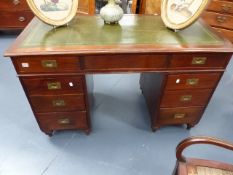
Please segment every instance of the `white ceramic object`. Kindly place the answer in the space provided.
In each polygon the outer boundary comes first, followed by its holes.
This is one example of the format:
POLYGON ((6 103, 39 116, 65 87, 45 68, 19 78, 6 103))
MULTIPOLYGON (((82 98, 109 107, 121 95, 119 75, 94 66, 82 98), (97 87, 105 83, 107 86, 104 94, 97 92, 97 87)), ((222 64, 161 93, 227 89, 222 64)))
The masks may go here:
POLYGON ((100 15, 105 22, 105 23, 110 24, 118 23, 119 20, 123 17, 123 13, 124 13, 122 8, 117 4, 116 4, 115 0, 108 0, 108 3, 103 7, 102 7, 100 11, 100 15))

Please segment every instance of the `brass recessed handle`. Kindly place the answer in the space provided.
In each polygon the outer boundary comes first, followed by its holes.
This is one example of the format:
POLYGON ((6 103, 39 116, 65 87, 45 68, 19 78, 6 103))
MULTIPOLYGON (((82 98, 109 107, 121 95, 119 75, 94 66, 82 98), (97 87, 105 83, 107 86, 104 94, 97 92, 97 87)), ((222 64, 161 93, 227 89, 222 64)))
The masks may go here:
POLYGON ((25 17, 21 16, 17 19, 21 22, 23 22, 27 19, 25 17))
POLYGON ((13 4, 16 5, 20 4, 20 0, 13 0, 13 4))
POLYGON ((42 60, 41 63, 42 67, 47 68, 57 68, 57 64, 56 60, 42 60))
POLYGON ((217 22, 222 23, 224 23, 225 22, 227 18, 224 16, 217 16, 216 18, 217 22))
POLYGON ((192 62, 193 65, 202 65, 206 63, 207 57, 193 57, 192 62))
POLYGON ((229 12, 231 10, 232 6, 230 5, 224 4, 221 6, 223 11, 225 12, 229 12))
POLYGON ((58 122, 59 124, 64 125, 70 124, 71 122, 69 118, 65 118, 63 119, 59 119, 58 122))
POLYGON ((192 99, 192 95, 184 95, 180 97, 180 101, 185 102, 191 101, 192 99))
POLYGON ((199 81, 199 79, 197 78, 190 78, 192 79, 187 79, 186 84, 189 85, 194 86, 192 85, 197 85, 199 81))
POLYGON ((176 113, 178 114, 174 114, 174 119, 180 119, 185 118, 186 114, 184 113, 176 113))
POLYGON ((64 100, 53 100, 52 103, 54 107, 62 107, 66 105, 64 100))
POLYGON ((47 85, 49 90, 54 90, 61 89, 61 83, 59 82, 48 82, 47 85))

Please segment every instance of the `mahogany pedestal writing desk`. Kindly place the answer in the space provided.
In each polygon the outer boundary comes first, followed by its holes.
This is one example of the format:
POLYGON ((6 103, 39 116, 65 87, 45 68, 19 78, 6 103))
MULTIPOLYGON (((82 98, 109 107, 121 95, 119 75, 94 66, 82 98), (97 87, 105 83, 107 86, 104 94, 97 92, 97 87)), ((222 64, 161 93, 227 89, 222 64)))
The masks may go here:
POLYGON ((186 29, 175 33, 164 26, 159 16, 149 16, 125 15, 118 25, 105 25, 102 19, 98 16, 78 16, 67 26, 54 29, 35 18, 17 39, 13 45, 6 51, 5 56, 10 56, 17 72, 35 116, 42 131, 50 135, 54 130, 73 129, 79 129, 90 132, 90 108, 92 88, 91 74, 103 73, 132 72, 141 72, 140 87, 147 103, 151 118, 151 126, 154 131, 163 125, 186 124, 191 127, 198 123, 231 57, 233 50, 231 43, 223 39, 203 23, 199 21, 186 29))

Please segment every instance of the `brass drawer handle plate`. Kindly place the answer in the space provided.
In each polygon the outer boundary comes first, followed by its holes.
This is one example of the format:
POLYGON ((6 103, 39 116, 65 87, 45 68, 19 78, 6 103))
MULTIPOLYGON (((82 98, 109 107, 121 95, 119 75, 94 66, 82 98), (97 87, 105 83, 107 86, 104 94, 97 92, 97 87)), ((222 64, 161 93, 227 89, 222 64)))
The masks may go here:
POLYGON ((232 6, 230 5, 224 4, 221 6, 223 11, 225 12, 229 12, 231 10, 232 6))
POLYGON ((13 0, 13 4, 15 5, 19 5, 20 4, 20 0, 13 0))
POLYGON ((181 119, 185 118, 186 114, 184 113, 177 113, 179 114, 174 114, 174 119, 181 119))
POLYGON ((182 97, 181 95, 180 101, 185 102, 191 101, 192 99, 192 95, 183 95, 182 97))
POLYGON ((224 16, 217 16, 216 20, 218 21, 216 22, 223 23, 228 19, 224 16))
POLYGON ((58 120, 58 124, 65 125, 67 125, 71 123, 70 119, 68 118, 63 118, 65 119, 60 119, 58 120))
POLYGON ((23 22, 27 19, 25 17, 21 16, 17 19, 21 22, 23 22))
POLYGON ((48 89, 49 90, 54 90, 61 89, 61 83, 59 82, 49 82, 47 83, 48 89))
POLYGON ((207 58, 205 57, 193 57, 192 62, 193 65, 204 65, 206 62, 207 58))
POLYGON ((187 79, 186 84, 189 85, 194 86, 192 85, 197 85, 199 83, 199 79, 197 78, 193 78, 191 79, 187 79))
POLYGON ((54 107, 62 107, 66 105, 65 101, 63 100, 53 100, 52 103, 54 107))
POLYGON ((57 68, 57 64, 56 60, 42 60, 41 63, 42 67, 47 68, 57 68))

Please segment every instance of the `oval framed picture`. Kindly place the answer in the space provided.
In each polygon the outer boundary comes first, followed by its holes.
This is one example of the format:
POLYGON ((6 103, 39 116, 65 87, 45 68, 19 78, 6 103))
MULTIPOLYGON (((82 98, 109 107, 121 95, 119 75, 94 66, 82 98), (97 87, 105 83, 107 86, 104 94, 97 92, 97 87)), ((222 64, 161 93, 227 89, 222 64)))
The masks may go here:
POLYGON ((196 21, 203 11, 207 5, 208 4, 208 0, 162 0, 161 9, 161 16, 163 21, 167 27, 173 29, 177 30, 182 29, 190 25, 195 21, 196 21))
POLYGON ((78 6, 78 0, 27 0, 27 2, 30 8, 37 17, 44 22, 50 25, 57 26, 61 26, 66 24, 70 21, 72 20, 72 19, 76 14, 78 6))

